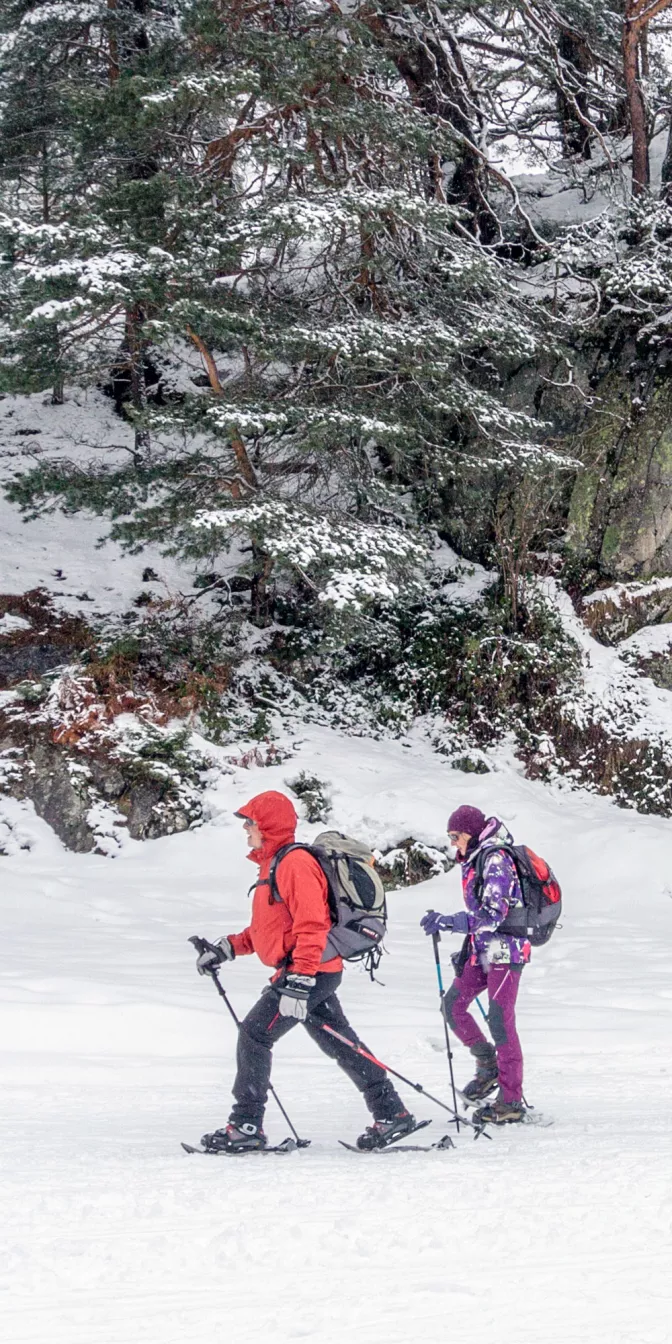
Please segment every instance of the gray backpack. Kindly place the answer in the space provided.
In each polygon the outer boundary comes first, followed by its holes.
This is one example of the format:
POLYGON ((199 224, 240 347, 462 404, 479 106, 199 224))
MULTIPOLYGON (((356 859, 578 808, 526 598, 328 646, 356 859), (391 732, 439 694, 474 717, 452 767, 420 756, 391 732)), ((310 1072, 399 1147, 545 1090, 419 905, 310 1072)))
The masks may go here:
POLYGON ((293 843, 282 847, 273 858, 268 879, 273 900, 282 901, 277 885, 276 871, 283 858, 293 850, 305 850, 316 859, 327 880, 329 906, 332 922, 322 961, 338 956, 348 961, 365 960, 371 979, 382 958, 382 942, 386 933, 387 909, 383 884, 373 865, 373 854, 367 846, 357 840, 335 831, 326 831, 319 834, 312 844, 293 843))

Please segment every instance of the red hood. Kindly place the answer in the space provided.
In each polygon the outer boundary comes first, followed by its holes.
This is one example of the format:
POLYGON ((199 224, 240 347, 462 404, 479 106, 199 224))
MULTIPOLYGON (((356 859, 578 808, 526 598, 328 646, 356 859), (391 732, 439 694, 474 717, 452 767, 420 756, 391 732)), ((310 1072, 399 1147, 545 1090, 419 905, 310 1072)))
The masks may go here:
POLYGON ((260 848, 250 851, 247 857, 258 864, 271 857, 283 846, 293 842, 298 818, 293 804, 287 796, 277 791, 266 791, 254 797, 237 811, 237 815, 255 821, 262 832, 263 843, 260 848))

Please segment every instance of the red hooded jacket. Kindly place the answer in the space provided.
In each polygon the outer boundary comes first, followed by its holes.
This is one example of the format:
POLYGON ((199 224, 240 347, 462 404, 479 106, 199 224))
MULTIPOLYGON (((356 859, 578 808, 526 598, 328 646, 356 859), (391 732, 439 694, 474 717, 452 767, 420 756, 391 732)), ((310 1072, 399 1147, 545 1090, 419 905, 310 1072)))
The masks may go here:
POLYGON ((313 976, 319 971, 336 972, 343 970, 340 956, 323 962, 322 958, 331 926, 326 879, 317 861, 304 850, 293 851, 283 858, 277 869, 276 882, 282 901, 273 900, 268 881, 271 862, 278 849, 294 842, 297 817, 292 801, 280 792, 268 791, 256 796, 238 811, 238 815, 256 822, 262 832, 263 844, 247 856, 260 867, 259 881, 254 892, 250 925, 240 934, 227 935, 237 957, 255 952, 264 964, 282 971, 286 968, 296 973, 313 976))

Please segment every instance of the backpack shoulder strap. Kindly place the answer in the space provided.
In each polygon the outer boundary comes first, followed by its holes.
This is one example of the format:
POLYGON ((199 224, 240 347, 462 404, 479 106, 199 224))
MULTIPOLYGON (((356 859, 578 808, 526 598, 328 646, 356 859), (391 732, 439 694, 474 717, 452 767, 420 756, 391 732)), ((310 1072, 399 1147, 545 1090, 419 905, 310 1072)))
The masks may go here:
POLYGON ((479 851, 475 858, 474 867, 476 875, 477 889, 477 898, 480 902, 480 890, 483 884, 483 872, 486 860, 492 854, 504 852, 509 855, 514 865, 516 873, 520 880, 518 864, 517 858, 514 846, 503 842, 501 844, 493 845, 484 845, 479 851))
POLYGON ((281 847, 273 857, 269 870, 268 883, 270 890, 270 896, 271 902, 282 903, 282 898, 279 892, 277 881, 277 868, 284 857, 292 851, 301 850, 313 854, 313 847, 307 844, 303 844, 299 842, 294 842, 281 847))

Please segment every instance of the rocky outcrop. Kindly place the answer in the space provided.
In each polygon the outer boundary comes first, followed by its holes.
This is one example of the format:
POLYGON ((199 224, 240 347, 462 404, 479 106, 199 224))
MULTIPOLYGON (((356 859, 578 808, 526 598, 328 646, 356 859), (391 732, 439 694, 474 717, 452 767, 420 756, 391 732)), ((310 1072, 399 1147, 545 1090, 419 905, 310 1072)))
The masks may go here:
POLYGON ((621 583, 589 594, 583 598, 580 613, 585 624, 595 638, 606 645, 615 645, 647 627, 654 627, 672 622, 672 577, 653 580, 650 584, 634 583, 621 583))
POLYGON ((592 564, 603 575, 620 579, 672 574, 672 382, 665 363, 661 366, 652 356, 647 360, 638 360, 633 345, 622 349, 616 362, 594 383, 594 398, 574 447, 584 465, 577 477, 570 503, 567 540, 568 546, 585 564, 592 564))
POLYGON ((150 839, 185 830, 201 821, 202 815, 195 765, 189 780, 167 763, 130 754, 121 755, 77 749, 53 742, 48 726, 23 721, 0 713, 0 791, 32 802, 38 815, 49 824, 68 849, 82 853, 99 848, 100 807, 106 809, 108 818, 135 839, 150 839))
MULTIPOLYGON (((178 699, 171 684, 122 652, 97 661, 95 633, 82 618, 57 609, 48 593, 38 589, 19 596, 0 596, 0 688, 7 688, 0 711, 0 790, 30 802, 68 848, 81 853, 99 848, 101 835, 128 833, 133 839, 149 839, 184 830, 200 821, 202 815, 200 771, 205 764, 188 748, 189 730, 170 731, 167 725, 192 706, 193 697, 178 699)), ((180 683, 180 669, 173 678, 180 683)))

